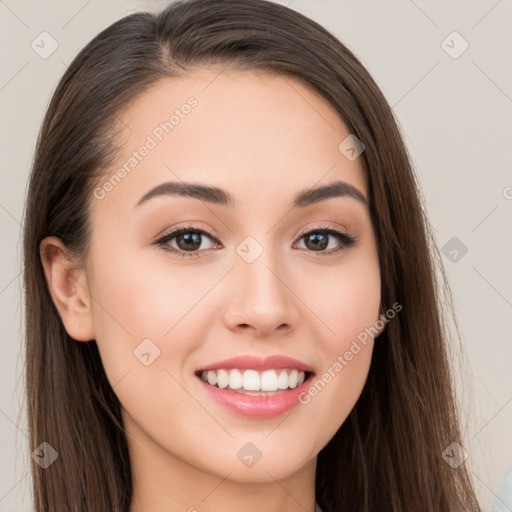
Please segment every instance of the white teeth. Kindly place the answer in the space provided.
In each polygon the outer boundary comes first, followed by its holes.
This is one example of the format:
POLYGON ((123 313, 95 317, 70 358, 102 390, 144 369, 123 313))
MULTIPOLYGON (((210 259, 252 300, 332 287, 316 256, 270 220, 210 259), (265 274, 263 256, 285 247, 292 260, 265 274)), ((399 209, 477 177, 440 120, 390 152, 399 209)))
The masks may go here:
POLYGON ((217 373, 218 387, 222 389, 226 388, 229 384, 229 376, 226 370, 220 369, 217 373))
POLYGON ((218 370, 210 370, 201 372, 201 379, 206 382, 221 389, 242 390, 253 392, 277 392, 299 386, 305 381, 305 373, 296 369, 269 370, 261 371, 250 369, 245 370, 233 369, 220 369, 218 370))
POLYGON ((213 385, 217 384, 217 372, 213 371, 208 371, 207 375, 207 379, 209 384, 213 385))
POLYGON ((257 391, 261 390, 260 385, 260 376, 256 370, 246 370, 243 375, 243 383, 242 387, 246 390, 253 391, 257 391))
POLYGON ((261 377, 261 391, 277 391, 278 387, 278 379, 275 370, 267 370, 269 371, 264 371, 261 377))
POLYGON ((288 381, 289 387, 294 388, 297 386, 298 378, 298 372, 295 368, 290 374, 288 377, 288 381))
POLYGON ((278 388, 281 389, 287 389, 288 387, 288 375, 286 371, 287 370, 282 370, 279 375, 278 380, 278 388))
POLYGON ((242 388, 243 382, 243 380, 242 375, 240 371, 236 369, 234 369, 228 372, 229 378, 229 387, 234 390, 242 388))

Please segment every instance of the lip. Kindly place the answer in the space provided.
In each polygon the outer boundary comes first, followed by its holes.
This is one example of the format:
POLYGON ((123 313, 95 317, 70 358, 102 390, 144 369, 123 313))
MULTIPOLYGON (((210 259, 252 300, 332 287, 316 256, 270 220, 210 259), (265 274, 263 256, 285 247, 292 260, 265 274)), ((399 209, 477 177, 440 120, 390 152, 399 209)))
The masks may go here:
POLYGON ((283 414, 299 404, 299 397, 301 393, 305 393, 313 381, 313 373, 309 373, 306 379, 301 385, 297 387, 272 396, 255 396, 245 395, 232 390, 222 389, 209 384, 196 375, 202 387, 208 394, 208 396, 231 411, 244 416, 252 418, 271 418, 283 414))
POLYGON ((256 370, 279 369, 286 368, 297 369, 300 371, 314 373, 314 369, 310 366, 300 361, 290 357, 282 355, 273 355, 262 358, 251 355, 243 355, 216 362, 200 368, 195 373, 200 375, 201 371, 225 369, 252 369, 256 370))

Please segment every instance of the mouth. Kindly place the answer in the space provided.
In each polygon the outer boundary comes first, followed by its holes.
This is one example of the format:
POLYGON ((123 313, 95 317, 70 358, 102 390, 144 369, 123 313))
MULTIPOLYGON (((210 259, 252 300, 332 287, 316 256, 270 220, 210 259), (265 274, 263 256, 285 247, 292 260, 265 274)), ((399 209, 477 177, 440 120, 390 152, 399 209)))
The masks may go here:
POLYGON ((309 371, 300 372, 295 368, 283 368, 278 370, 232 369, 222 369, 216 370, 202 370, 195 373, 200 386, 209 398, 230 412, 253 419, 263 419, 276 417, 285 413, 302 403, 301 396, 305 395, 311 385, 314 373, 309 371), (264 389, 272 389, 265 392, 264 389))
POLYGON ((275 368, 263 370, 234 368, 222 368, 214 370, 198 370, 194 374, 205 383, 218 389, 232 392, 249 396, 273 396, 285 393, 296 388, 300 387, 305 383, 310 381, 315 373, 311 371, 303 371, 296 368, 275 368))
POLYGON ((252 355, 243 355, 220 361, 201 367, 194 372, 200 386, 209 398, 226 408, 230 412, 253 419, 270 418, 283 414, 301 403, 301 395, 306 393, 312 382, 315 374, 314 369, 302 361, 283 355, 276 354, 262 358, 252 355))

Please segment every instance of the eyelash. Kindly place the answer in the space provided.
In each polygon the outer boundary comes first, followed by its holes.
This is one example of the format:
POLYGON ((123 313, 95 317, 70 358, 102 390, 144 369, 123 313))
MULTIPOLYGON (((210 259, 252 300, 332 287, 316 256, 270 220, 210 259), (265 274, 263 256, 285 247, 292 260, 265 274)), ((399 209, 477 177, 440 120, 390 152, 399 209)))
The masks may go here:
MULTIPOLYGON (((164 235, 153 243, 155 245, 160 246, 165 250, 173 253, 182 257, 199 257, 200 251, 182 251, 169 246, 167 243, 174 238, 184 233, 194 233, 204 235, 218 243, 218 240, 205 230, 191 226, 186 226, 179 228, 164 235)), ((358 238, 350 236, 338 229, 328 226, 323 226, 318 228, 301 233, 296 240, 298 241, 306 236, 314 233, 329 234, 337 237, 341 244, 339 248, 327 252, 323 251, 307 251, 313 253, 317 252, 322 256, 332 256, 353 246, 358 240, 358 238)))

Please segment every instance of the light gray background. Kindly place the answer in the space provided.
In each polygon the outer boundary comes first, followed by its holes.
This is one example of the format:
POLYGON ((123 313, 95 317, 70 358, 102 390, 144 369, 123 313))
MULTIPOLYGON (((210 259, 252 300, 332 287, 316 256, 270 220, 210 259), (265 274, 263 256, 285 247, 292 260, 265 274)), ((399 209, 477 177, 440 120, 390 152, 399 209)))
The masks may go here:
MULTIPOLYGON (((512 352, 510 342, 512 323, 512 274, 510 265, 512 249, 512 147, 512 75, 509 52, 512 47, 512 1, 506 0, 431 2, 424 0, 369 1, 285 0, 281 2, 315 19, 340 38, 366 65, 393 107, 419 175, 440 250, 455 236, 469 249, 456 263, 443 254, 443 260, 451 283, 467 360, 466 384, 459 385, 466 418, 464 449, 469 453, 468 463, 484 511, 490 511, 493 498, 508 468, 512 467, 512 352), (440 44, 455 30, 470 44, 467 50, 455 59, 448 55, 440 44)), ((31 487, 23 388, 23 319, 21 230, 26 187, 36 139, 47 104, 60 77, 79 50, 102 29, 123 16, 139 9, 156 10, 166 2, 78 0, 68 1, 0 0, 1 73, 0 77, 1 135, 0 226, 1 230, 0 311, 2 337, 0 367, 0 511, 31 511, 31 487), (44 30, 58 42, 58 49, 45 60, 30 47, 44 30)), ((453 37, 447 41, 454 51, 462 47, 453 37)))

